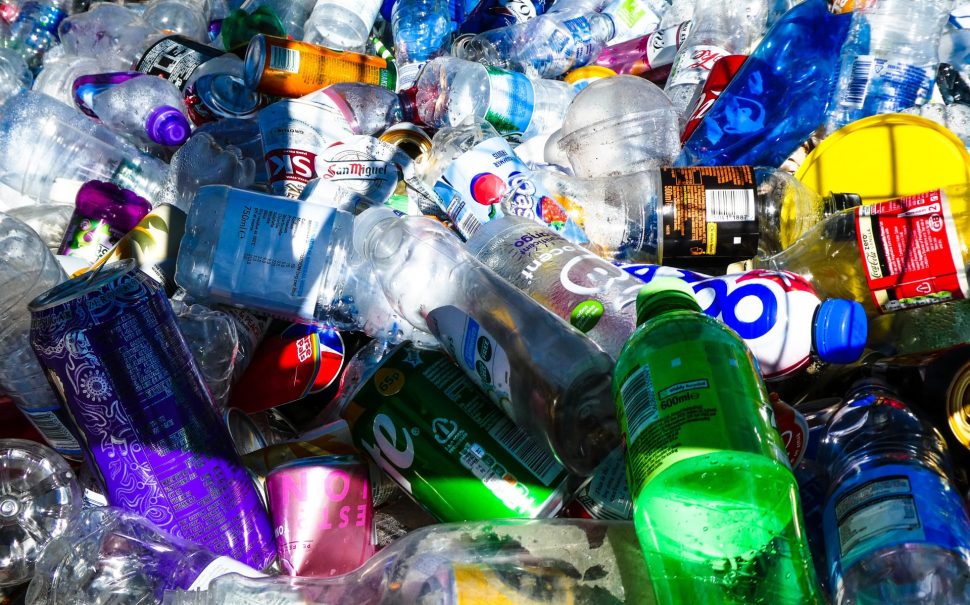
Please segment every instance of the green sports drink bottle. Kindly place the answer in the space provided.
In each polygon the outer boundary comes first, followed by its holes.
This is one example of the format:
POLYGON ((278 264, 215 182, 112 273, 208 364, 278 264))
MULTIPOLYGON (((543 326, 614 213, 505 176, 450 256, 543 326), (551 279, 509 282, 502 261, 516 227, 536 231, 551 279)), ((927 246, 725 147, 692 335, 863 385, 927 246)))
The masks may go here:
POLYGON ((822 603, 806 539, 795 479, 789 466, 782 441, 775 427, 767 393, 750 352, 735 333, 701 311, 689 287, 679 280, 655 279, 637 298, 638 327, 621 352, 614 372, 613 393, 625 442, 628 481, 633 502, 635 526, 660 605, 810 605, 822 603))

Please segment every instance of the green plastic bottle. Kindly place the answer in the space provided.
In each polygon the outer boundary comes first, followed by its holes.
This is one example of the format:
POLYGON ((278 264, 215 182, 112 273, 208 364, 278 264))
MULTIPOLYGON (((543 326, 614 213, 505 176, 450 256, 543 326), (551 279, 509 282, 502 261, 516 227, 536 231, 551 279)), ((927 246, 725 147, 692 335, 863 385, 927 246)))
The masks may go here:
POLYGON ((720 605, 810 605, 822 602, 807 543, 795 478, 789 466, 782 441, 775 427, 766 391, 750 352, 735 333, 701 311, 689 287, 678 279, 655 279, 637 298, 638 327, 621 352, 614 372, 613 393, 626 446, 627 475, 634 508, 634 519, 659 604, 720 605))

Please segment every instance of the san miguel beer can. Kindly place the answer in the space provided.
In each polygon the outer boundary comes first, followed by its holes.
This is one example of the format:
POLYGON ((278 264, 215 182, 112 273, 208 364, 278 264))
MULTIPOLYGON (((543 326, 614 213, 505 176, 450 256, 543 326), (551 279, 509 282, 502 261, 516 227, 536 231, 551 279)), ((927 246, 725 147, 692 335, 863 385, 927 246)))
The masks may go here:
POLYGON ((362 362, 370 351, 366 347, 349 365, 344 378, 344 394, 337 404, 350 427, 356 445, 433 516, 444 522, 506 518, 527 518, 552 517, 561 507, 567 479, 566 470, 544 449, 517 426, 472 383, 465 373, 441 352, 420 350, 406 345, 392 350, 380 361, 362 362))
POLYGON ((329 577, 351 572, 365 562, 376 552, 373 511, 367 464, 355 456, 322 456, 292 461, 274 469, 266 478, 266 488, 282 570, 289 575, 305 577, 329 577))
POLYGON ((244 74, 245 84, 252 90, 275 96, 292 98, 304 96, 335 83, 344 82, 362 82, 381 86, 394 90, 396 78, 394 69, 384 58, 346 51, 338 51, 311 43, 272 37, 261 34, 253 37, 246 51, 244 74))
POLYGON ((31 344, 49 380, 75 422, 86 457, 104 485, 108 503, 142 515, 161 528, 260 570, 269 564, 275 555, 271 524, 256 489, 236 453, 178 325, 170 304, 159 284, 138 270, 131 259, 105 266, 57 286, 31 302, 31 344))

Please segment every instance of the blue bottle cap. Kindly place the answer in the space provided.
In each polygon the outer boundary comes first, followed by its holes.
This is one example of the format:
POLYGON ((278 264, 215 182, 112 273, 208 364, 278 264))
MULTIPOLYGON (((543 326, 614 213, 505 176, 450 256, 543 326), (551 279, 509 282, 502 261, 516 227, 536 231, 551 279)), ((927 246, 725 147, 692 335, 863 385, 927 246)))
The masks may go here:
POLYGON ((173 146, 182 144, 188 139, 191 129, 190 125, 186 117, 176 108, 169 106, 161 106, 153 110, 146 120, 145 128, 148 136, 151 140, 162 145, 173 146))
POLYGON ((818 308, 814 324, 814 341, 816 352, 821 360, 828 363, 846 364, 858 360, 862 354, 868 338, 868 321, 862 305, 855 301, 840 299, 827 299, 818 308))

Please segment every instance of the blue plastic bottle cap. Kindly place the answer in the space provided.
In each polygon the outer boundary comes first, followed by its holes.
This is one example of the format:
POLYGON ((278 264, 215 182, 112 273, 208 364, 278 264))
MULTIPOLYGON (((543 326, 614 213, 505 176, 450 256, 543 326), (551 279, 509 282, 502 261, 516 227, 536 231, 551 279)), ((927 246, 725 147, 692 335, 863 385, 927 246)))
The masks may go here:
POLYGON ((187 118, 176 108, 169 106, 162 106, 153 110, 146 120, 145 128, 148 136, 151 140, 162 145, 174 146, 183 144, 188 138, 191 129, 187 118))
POLYGON ((814 332, 815 349, 820 359, 824 362, 842 364, 851 363, 859 359, 867 342, 868 332, 868 322, 863 306, 855 301, 840 299, 829 299, 821 303, 815 319, 814 332))

